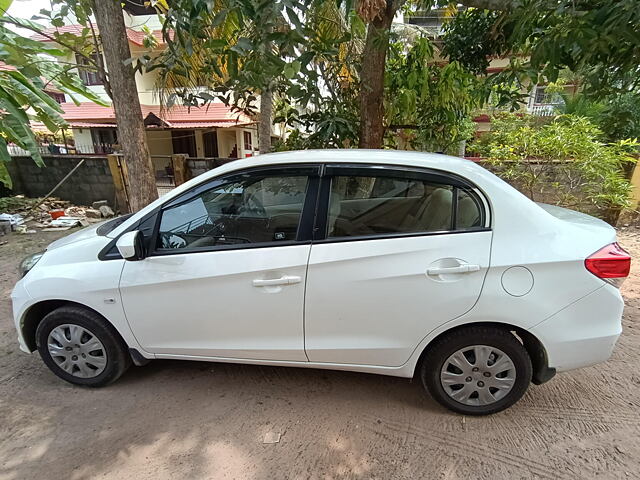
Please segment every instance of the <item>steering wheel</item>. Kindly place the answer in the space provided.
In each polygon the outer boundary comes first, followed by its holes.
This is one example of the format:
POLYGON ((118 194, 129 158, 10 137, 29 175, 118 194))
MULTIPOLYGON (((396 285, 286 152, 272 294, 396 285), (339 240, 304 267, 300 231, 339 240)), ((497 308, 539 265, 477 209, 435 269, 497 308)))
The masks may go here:
POLYGON ((160 232, 161 246, 166 249, 169 248, 174 249, 185 248, 188 244, 187 240, 179 234, 170 231, 168 232, 160 232))
POLYGON ((241 213, 251 212, 255 214, 255 216, 266 218, 267 217, 267 213, 261 201, 253 194, 249 194, 243 198, 243 203, 241 207, 241 213))

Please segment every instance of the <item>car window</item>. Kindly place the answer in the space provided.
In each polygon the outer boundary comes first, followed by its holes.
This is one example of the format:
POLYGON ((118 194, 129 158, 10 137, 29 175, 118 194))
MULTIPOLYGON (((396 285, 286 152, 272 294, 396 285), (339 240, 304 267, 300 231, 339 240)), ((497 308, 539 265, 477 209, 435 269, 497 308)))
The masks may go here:
POLYGON ((166 209, 162 213, 159 230, 157 248, 162 249, 188 249, 207 248, 226 245, 240 245, 290 241, 295 240, 307 189, 308 177, 303 175, 297 176, 270 176, 263 174, 250 174, 234 178, 227 182, 217 182, 215 187, 204 191, 184 202, 166 209))
POLYGON ((446 183, 411 178, 380 176, 349 176, 332 176, 327 219, 327 238, 444 231, 472 228, 481 226, 482 219, 481 210, 474 195, 446 183), (458 208, 455 216, 460 219, 454 227, 453 209, 457 202, 458 208), (458 201, 454 202, 455 195, 458 201))
POLYGON ((458 189, 457 211, 456 220, 456 229, 470 229, 482 227, 482 210, 478 198, 469 191, 458 189))

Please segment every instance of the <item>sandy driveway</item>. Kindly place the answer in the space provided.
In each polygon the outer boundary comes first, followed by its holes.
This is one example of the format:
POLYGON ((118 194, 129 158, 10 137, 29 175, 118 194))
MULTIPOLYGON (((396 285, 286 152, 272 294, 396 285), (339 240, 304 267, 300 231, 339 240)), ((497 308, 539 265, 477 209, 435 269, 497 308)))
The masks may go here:
MULTIPOLYGON (((403 479, 640 478, 640 261, 634 263, 635 276, 622 287, 626 299, 625 330, 612 359, 606 364, 560 375, 547 384, 531 388, 525 397, 508 411, 489 417, 475 418, 452 414, 435 404, 416 384, 403 379, 362 374, 300 369, 183 362, 157 361, 144 368, 133 368, 112 387, 94 390, 74 387, 58 379, 45 368, 38 356, 19 353, 11 320, 9 294, 16 277, 16 265, 25 252, 36 251, 57 236, 43 232, 32 236, 14 235, 0 249, 0 435, 0 479, 84 479, 88 478, 179 479, 215 478, 240 479, 403 479), (278 444, 262 444, 267 432, 282 434, 278 444)), ((621 233, 621 243, 640 259, 640 230, 632 229, 633 233, 621 233)))

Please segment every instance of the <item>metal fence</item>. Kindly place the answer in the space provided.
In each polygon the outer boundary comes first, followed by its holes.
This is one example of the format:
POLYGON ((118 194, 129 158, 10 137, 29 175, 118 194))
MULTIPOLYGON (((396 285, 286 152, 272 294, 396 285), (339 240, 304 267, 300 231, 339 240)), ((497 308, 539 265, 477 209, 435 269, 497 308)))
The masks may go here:
MULTIPOLYGON (((66 145, 58 143, 53 144, 43 143, 38 145, 38 152, 42 155, 63 155, 92 154, 101 155, 114 153, 114 145, 105 143, 97 144, 93 143, 87 144, 68 144, 66 145)), ((15 157, 30 156, 30 152, 14 144, 9 144, 7 148, 10 155, 15 157)))

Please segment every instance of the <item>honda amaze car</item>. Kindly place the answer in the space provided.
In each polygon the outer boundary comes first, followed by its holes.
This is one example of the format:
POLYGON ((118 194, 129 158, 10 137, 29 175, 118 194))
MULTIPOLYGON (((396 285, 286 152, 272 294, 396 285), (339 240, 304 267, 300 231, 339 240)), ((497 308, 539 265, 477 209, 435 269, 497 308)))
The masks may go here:
POLYGON ((616 284, 629 274, 630 257, 617 243, 614 229, 598 219, 565 209, 535 203, 474 162, 442 155, 392 151, 327 150, 271 154, 232 162, 192 179, 138 212, 69 235, 23 262, 24 275, 12 293, 15 322, 22 351, 39 353, 46 365, 61 378, 77 385, 103 386, 119 378, 130 364, 142 365, 153 359, 176 359, 349 370, 418 379, 436 400, 449 409, 466 414, 489 414, 509 407, 523 395, 530 383, 541 384, 558 373, 607 360, 620 333, 623 302, 616 284))

